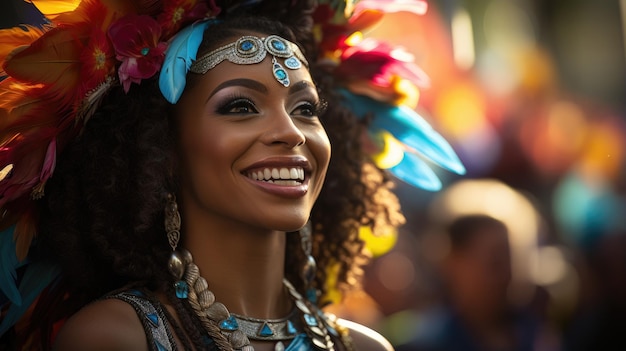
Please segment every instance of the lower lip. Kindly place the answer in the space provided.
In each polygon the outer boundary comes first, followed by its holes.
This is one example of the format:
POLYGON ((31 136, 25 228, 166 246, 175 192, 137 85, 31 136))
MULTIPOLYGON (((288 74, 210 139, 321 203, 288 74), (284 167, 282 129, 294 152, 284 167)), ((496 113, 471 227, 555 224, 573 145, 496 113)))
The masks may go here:
POLYGON ((245 176, 244 176, 247 180, 264 191, 274 195, 286 198, 291 198, 293 199, 300 198, 306 195, 308 191, 308 178, 302 183, 298 185, 282 185, 261 181, 254 180, 245 176))

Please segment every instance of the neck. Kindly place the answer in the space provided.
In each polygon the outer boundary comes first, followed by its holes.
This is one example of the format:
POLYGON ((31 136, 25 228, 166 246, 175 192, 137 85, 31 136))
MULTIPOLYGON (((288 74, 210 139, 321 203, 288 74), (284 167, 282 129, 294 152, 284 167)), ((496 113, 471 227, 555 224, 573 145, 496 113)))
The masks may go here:
POLYGON ((242 224, 226 222, 212 217, 202 221, 182 219, 185 226, 183 247, 192 253, 195 264, 200 268, 200 275, 207 280, 210 290, 215 294, 216 300, 222 303, 233 313, 258 318, 279 318, 288 314, 292 307, 291 302, 283 287, 286 236, 284 232, 258 230, 242 224))

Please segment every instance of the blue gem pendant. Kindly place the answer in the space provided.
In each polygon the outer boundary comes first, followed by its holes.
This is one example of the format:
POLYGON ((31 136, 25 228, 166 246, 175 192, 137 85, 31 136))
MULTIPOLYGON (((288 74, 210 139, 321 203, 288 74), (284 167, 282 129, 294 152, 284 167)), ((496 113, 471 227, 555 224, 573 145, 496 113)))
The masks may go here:
POLYGON ((288 57, 290 58, 285 59, 284 63, 286 67, 292 70, 295 70, 301 68, 302 66, 301 62, 294 56, 288 57))
POLYGON ((290 85, 290 81, 287 72, 283 66, 279 63, 277 62, 276 57, 273 57, 272 64, 272 66, 273 74, 277 81, 283 85, 283 86, 287 87, 290 85))

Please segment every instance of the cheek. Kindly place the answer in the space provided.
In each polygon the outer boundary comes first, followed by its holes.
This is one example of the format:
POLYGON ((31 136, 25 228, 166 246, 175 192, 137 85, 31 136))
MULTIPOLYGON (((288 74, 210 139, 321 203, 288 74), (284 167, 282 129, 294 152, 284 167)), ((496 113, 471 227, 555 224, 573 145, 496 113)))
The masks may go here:
POLYGON ((329 163, 331 155, 331 147, 329 139, 324 129, 320 129, 307 138, 309 142, 311 150, 318 163, 318 167, 325 173, 329 163))

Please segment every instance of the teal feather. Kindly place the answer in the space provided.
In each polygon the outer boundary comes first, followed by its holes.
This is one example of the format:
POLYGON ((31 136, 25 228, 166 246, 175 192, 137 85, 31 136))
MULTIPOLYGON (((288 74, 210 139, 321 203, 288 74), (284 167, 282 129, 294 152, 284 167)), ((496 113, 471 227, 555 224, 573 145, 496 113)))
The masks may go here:
POLYGON ((0 233, 0 290, 12 304, 22 305, 22 299, 16 284, 17 276, 16 270, 21 267, 26 263, 26 259, 20 262, 17 257, 15 242, 13 238, 14 234, 15 226, 13 226, 1 232, 0 233))
POLYGON ((21 304, 11 304, 0 325, 0 336, 18 321, 30 307, 44 289, 50 285, 56 277, 60 276, 60 267, 44 261, 28 262, 28 264, 19 285, 19 292, 21 296, 21 304))
POLYGON ((442 188, 442 184, 437 176, 427 164, 416 155, 406 151, 403 158, 400 163, 393 167, 389 168, 390 172, 400 179, 413 186, 430 191, 437 191, 442 188))
POLYGON ((433 162, 446 169, 458 174, 465 174, 465 168, 448 142, 437 132, 415 111, 405 106, 395 106, 382 109, 379 114, 383 118, 375 118, 372 124, 372 128, 379 128, 388 130, 397 139, 409 147, 414 149, 433 162))
MULTIPOLYGON (((353 94, 346 90, 339 90, 340 94, 344 97, 344 102, 358 117, 362 118, 371 114, 373 118, 369 126, 370 130, 374 135, 376 131, 385 130, 389 132, 397 139, 408 147, 413 149, 423 156, 436 164, 457 174, 465 174, 465 168, 460 160, 448 142, 438 133, 415 111, 405 106, 396 106, 378 101, 365 96, 353 94)), ((404 177, 408 176, 403 173, 404 177)))
POLYGON ((163 95, 170 103, 175 104, 182 94, 186 85, 186 76, 192 63, 196 58, 199 46, 202 40, 205 29, 212 23, 213 19, 210 19, 196 22, 180 31, 171 41, 168 47, 163 65, 159 78, 159 86, 163 95))

